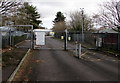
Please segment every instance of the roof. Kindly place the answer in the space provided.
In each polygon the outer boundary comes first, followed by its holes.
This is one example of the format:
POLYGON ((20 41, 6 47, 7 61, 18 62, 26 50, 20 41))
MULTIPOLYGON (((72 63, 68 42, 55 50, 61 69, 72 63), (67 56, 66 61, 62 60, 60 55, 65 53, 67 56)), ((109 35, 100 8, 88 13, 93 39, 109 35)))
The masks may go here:
POLYGON ((97 32, 95 33, 119 33, 111 28, 106 28, 108 29, 104 29, 100 30, 97 32))

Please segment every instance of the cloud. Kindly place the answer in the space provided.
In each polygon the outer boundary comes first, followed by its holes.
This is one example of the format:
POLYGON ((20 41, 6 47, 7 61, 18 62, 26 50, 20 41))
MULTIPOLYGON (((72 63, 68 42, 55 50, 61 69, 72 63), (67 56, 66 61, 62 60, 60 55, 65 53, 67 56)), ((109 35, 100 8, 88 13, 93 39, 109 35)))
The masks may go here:
POLYGON ((54 19, 57 12, 60 11, 65 15, 66 19, 69 19, 69 13, 78 10, 76 11, 81 11, 80 8, 84 8, 85 13, 90 14, 90 15, 95 12, 97 11, 97 3, 99 3, 105 0, 28 0, 28 2, 31 2, 29 3, 37 7, 38 12, 41 14, 42 18, 41 18, 43 22, 43 25, 42 26, 49 28, 51 28, 53 23, 52 22, 54 19))

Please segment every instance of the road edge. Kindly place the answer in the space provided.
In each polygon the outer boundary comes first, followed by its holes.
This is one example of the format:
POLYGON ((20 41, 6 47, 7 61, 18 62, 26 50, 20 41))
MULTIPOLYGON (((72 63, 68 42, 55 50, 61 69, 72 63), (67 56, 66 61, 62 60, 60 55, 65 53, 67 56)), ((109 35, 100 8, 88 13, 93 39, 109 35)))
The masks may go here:
POLYGON ((10 83, 10 81, 11 83, 14 78, 16 74, 20 68, 26 58, 31 50, 32 49, 28 49, 27 53, 25 55, 22 59, 19 64, 11 75, 7 81, 8 82, 10 83))

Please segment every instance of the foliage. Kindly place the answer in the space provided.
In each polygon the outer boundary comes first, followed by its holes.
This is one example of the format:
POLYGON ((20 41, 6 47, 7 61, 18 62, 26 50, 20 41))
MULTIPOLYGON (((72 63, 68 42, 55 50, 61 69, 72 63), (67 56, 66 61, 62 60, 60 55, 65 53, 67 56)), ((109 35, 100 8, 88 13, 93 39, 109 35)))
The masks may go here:
POLYGON ((32 25, 35 27, 33 28, 38 28, 40 23, 43 21, 37 19, 41 18, 40 17, 40 15, 37 11, 36 7, 33 6, 28 4, 27 2, 23 3, 21 1, 17 0, 4 0, 0 1, 0 16, 2 19, 0 19, 1 20, 2 20, 2 23, 0 23, 0 26, 6 25, 8 23, 14 23, 14 25, 32 25))
POLYGON ((56 31, 64 31, 66 28, 65 20, 66 16, 65 18, 62 12, 57 12, 56 18, 55 18, 53 22, 54 24, 53 30, 56 31))
POLYGON ((34 26, 34 28, 39 28, 39 24, 43 21, 37 19, 41 18, 40 17, 40 15, 37 11, 36 7, 34 7, 31 5, 29 5, 26 1, 22 7, 18 9, 19 13, 18 11, 18 21, 17 19, 18 23, 19 24, 30 25, 30 24, 34 26))
POLYGON ((62 22, 60 21, 64 22, 65 18, 63 14, 63 12, 62 14, 59 10, 59 13, 58 11, 56 17, 53 22, 55 23, 58 22, 62 22))

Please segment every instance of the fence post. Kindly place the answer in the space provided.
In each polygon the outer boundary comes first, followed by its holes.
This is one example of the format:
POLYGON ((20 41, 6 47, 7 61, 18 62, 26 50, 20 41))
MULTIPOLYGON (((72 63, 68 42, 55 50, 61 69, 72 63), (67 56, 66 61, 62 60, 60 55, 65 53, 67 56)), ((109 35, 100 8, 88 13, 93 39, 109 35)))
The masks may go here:
POLYGON ((78 44, 79 50, 78 48, 79 53, 78 51, 79 55, 78 53, 78 58, 81 58, 81 44, 78 44))
POLYGON ((76 50, 75 48, 76 52, 76 58, 78 55, 78 44, 76 42, 76 50))

